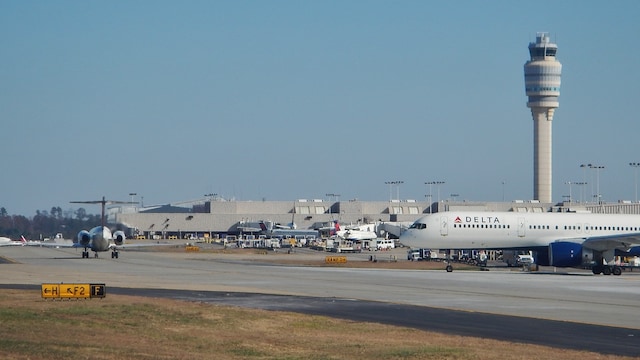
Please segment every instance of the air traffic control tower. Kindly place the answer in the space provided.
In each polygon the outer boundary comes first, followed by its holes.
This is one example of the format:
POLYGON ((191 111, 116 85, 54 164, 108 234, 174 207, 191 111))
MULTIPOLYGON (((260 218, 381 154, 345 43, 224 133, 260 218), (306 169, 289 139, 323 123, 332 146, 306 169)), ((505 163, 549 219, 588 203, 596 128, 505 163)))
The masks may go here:
POLYGON ((534 192, 533 199, 546 203, 552 203, 552 122, 555 109, 559 107, 558 98, 560 94, 561 74, 562 66, 560 62, 556 60, 557 45, 550 42, 547 33, 537 33, 536 42, 529 45, 530 60, 525 63, 524 67, 525 87, 528 98, 527 106, 531 109, 534 125, 534 192))

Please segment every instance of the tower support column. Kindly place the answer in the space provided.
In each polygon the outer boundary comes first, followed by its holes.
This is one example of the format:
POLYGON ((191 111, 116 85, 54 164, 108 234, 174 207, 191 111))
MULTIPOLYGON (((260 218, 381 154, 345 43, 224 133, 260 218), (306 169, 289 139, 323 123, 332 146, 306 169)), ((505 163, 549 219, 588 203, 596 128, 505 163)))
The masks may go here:
POLYGON ((552 124, 554 108, 531 108, 534 125, 534 195, 534 199, 538 200, 541 202, 548 203, 552 202, 552 124))

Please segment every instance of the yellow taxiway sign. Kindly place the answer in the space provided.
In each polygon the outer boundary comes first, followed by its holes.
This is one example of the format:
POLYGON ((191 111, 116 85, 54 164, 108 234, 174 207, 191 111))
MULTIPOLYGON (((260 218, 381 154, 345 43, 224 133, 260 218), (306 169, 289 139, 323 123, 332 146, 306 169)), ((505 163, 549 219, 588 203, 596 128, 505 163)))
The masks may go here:
POLYGON ((43 299, 83 299, 99 297, 100 298, 104 298, 106 294, 105 284, 63 284, 65 283, 57 284, 47 283, 41 285, 41 294, 43 299))
POLYGON ((347 261, 347 257, 345 256, 326 256, 325 259, 325 263, 346 263, 347 261))

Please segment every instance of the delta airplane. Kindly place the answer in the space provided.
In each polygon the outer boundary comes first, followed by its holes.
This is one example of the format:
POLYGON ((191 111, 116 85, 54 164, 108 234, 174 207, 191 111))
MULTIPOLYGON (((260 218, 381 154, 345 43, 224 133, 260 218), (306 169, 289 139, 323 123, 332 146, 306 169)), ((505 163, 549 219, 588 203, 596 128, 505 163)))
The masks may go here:
POLYGON ((4 237, 0 237, 0 246, 22 246, 26 245, 26 241, 23 236, 21 241, 10 240, 12 239, 5 237, 4 237))
POLYGON ((21 240, 20 241, 12 240, 6 237, 0 237, 0 246, 38 246, 42 244, 42 242, 40 241, 34 241, 28 240, 23 236, 21 236, 21 240))
MULTIPOLYGON (((574 267, 582 265, 589 256, 594 260, 592 270, 593 274, 620 275, 623 269, 613 263, 616 251, 621 251, 630 256, 640 255, 640 215, 612 214, 570 213, 467 212, 459 211, 429 214, 416 220, 400 237, 400 242, 413 248, 424 248, 448 250, 459 249, 479 250, 486 249, 513 249, 532 250, 537 252, 536 263, 543 266, 574 267)), ((452 271, 451 265, 447 262, 446 271, 452 271)))

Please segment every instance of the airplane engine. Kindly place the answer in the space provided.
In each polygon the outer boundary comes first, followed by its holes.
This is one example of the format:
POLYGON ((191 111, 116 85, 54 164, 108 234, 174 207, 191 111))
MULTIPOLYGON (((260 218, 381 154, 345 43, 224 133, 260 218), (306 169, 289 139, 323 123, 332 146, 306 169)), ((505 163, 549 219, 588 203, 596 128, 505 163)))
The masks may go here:
POLYGON ((621 256, 640 256, 640 246, 636 246, 631 248, 630 248, 628 252, 625 253, 621 256))
POLYGON ((556 242, 549 245, 549 266, 566 267, 574 267, 582 264, 582 256, 583 250, 580 244, 569 242, 556 242))
POLYGON ((91 238, 89 231, 83 230, 78 233, 76 243, 77 243, 83 246, 87 246, 90 244, 91 238))
POLYGON ((115 244, 117 245, 121 245, 124 244, 125 240, 126 237, 124 232, 122 231, 116 231, 113 235, 113 239, 115 244))

